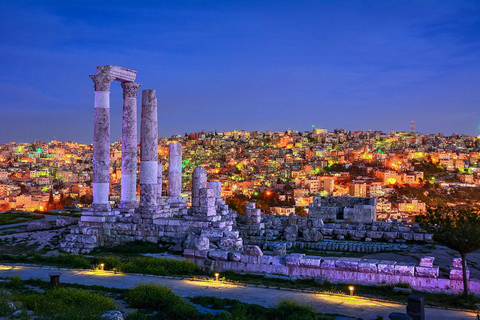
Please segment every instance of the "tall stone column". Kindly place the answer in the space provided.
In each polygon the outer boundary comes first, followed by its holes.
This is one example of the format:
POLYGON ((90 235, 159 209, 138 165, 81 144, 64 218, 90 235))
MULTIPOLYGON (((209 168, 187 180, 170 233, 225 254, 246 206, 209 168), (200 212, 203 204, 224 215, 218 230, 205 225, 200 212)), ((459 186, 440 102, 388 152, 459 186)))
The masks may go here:
POLYGON ((180 206, 185 204, 181 196, 182 182, 182 147, 180 143, 170 143, 169 148, 169 175, 168 179, 169 187, 169 196, 167 200, 168 203, 174 206, 179 204, 180 206))
POLYGON ((149 89, 142 91, 141 131, 141 150, 140 173, 140 211, 143 213, 154 213, 156 209, 157 203, 158 155, 158 137, 157 100, 155 90, 149 89))
POLYGON ((162 192, 163 174, 163 167, 161 162, 158 163, 157 172, 157 205, 162 203, 162 192))
POLYGON ((136 208, 137 163, 137 100, 138 90, 141 85, 134 82, 122 82, 124 104, 123 105, 122 132, 122 151, 121 174, 121 202, 119 208, 127 210, 136 208))
POLYGON ((110 84, 115 78, 109 75, 99 74, 89 76, 94 82, 95 93, 94 112, 93 166, 93 202, 91 208, 92 211, 100 212, 110 211, 111 209, 109 202, 110 162, 110 84))

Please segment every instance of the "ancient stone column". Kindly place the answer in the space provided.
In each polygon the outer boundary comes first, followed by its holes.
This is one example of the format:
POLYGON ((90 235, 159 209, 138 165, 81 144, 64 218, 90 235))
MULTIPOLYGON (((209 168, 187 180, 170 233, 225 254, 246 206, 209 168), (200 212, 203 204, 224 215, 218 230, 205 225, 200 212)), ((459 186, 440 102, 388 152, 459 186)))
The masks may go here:
POLYGON ((93 166, 93 202, 91 208, 92 211, 110 211, 111 209, 109 202, 110 160, 110 84, 115 79, 111 75, 99 74, 89 76, 94 82, 95 93, 94 112, 93 166))
POLYGON ((157 205, 158 153, 157 99, 155 94, 155 90, 149 89, 142 91, 141 131, 140 133, 141 137, 140 184, 140 210, 143 212, 153 213, 157 205))
POLYGON ((123 209, 131 209, 135 208, 136 204, 137 167, 137 97, 140 84, 133 82, 122 82, 124 104, 123 105, 122 132, 122 149, 121 172, 121 202, 119 207, 123 209))
POLYGON ((168 179, 169 187, 169 196, 167 202, 173 205, 176 204, 185 204, 181 196, 182 180, 182 147, 180 143, 170 143, 169 148, 169 174, 168 179))
POLYGON ((162 202, 162 190, 163 176, 162 178, 163 172, 163 168, 162 163, 159 162, 158 164, 157 171, 157 204, 161 204, 162 202))
POLYGON ((199 195, 200 193, 200 189, 205 188, 207 188, 207 174, 204 168, 202 167, 196 167, 193 172, 192 177, 192 190, 191 195, 192 203, 191 207, 193 211, 196 211, 200 205, 199 195))

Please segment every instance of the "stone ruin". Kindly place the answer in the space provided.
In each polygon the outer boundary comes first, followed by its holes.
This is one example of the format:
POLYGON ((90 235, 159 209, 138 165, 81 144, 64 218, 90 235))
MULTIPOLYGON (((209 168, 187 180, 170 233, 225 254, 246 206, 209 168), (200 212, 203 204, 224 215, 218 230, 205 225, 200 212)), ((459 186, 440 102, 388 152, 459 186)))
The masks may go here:
POLYGON ((318 196, 313 198, 313 202, 309 207, 309 217, 316 218, 320 218, 325 221, 359 223, 370 223, 376 220, 376 197, 333 197, 329 196, 325 197, 318 196))
POLYGON ((97 74, 90 76, 94 82, 95 93, 94 108, 93 181, 93 202, 91 207, 83 212, 80 222, 70 228, 70 232, 60 244, 62 250, 74 253, 87 253, 97 246, 113 246, 138 240, 169 244, 169 250, 181 252, 185 249, 199 253, 211 249, 229 250, 242 248, 243 243, 237 232, 233 231, 236 213, 230 210, 221 197, 221 182, 207 182, 207 172, 200 166, 193 171, 192 192, 192 205, 189 209, 181 196, 182 178, 182 146, 178 143, 170 143, 169 148, 168 175, 168 197, 166 202, 162 202, 162 165, 158 160, 158 143, 157 100, 155 90, 147 89, 142 91, 140 138, 140 166, 139 170, 140 194, 140 202, 136 201, 137 175, 137 96, 140 84, 135 83, 136 71, 108 65, 96 67, 97 74), (121 201, 118 208, 111 208, 109 201, 110 181, 110 85, 115 80, 120 82, 123 89, 123 96, 121 180, 121 201))

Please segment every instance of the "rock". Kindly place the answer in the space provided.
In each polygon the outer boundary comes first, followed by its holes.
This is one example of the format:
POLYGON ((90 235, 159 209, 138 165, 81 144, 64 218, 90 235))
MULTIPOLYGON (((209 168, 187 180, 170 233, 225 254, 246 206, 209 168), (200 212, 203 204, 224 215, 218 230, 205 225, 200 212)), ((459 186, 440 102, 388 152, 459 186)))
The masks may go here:
MULTIPOLYGON (((454 268, 450 270, 450 273, 449 278, 452 280, 462 280, 463 282, 463 271, 462 269, 458 269, 454 268)), ((466 273, 466 277, 468 281, 470 274, 470 273, 469 269, 467 267, 466 273)))
POLYGON ((289 255, 285 258, 285 262, 287 266, 291 265, 298 266, 300 265, 300 259, 301 259, 306 255, 304 254, 294 253, 289 255))
POLYGON ((460 258, 454 258, 452 261, 453 268, 461 269, 462 267, 462 259, 460 258))
POLYGON ((284 229, 284 234, 285 240, 290 241, 296 241, 298 236, 298 226, 293 224, 291 225, 290 225, 284 229))
POLYGON ((412 320, 412 319, 408 314, 396 312, 394 312, 390 314, 389 317, 390 320, 412 320))
POLYGON ((196 250, 209 250, 210 248, 210 243, 209 238, 208 238, 205 236, 195 236, 194 239, 193 243, 195 251, 196 250))
POLYGON ((241 260, 241 252, 237 251, 231 251, 229 252, 228 253, 228 259, 229 261, 233 261, 237 262, 241 260))
POLYGON ((415 269, 415 273, 417 277, 428 278, 438 278, 439 274, 439 268, 438 266, 434 267, 428 267, 416 266, 415 269))
POLYGON ((52 226, 47 220, 43 219, 39 219, 41 220, 36 220, 28 222, 27 227, 27 231, 32 231, 47 230, 52 229, 52 226))
POLYGON ((383 260, 377 265, 378 273, 381 274, 387 274, 394 275, 395 273, 395 267, 396 261, 391 261, 383 260))
POLYGON ((426 256, 428 257, 422 257, 421 256, 419 265, 423 267, 433 267, 433 263, 435 259, 435 257, 430 257, 426 256))
POLYGON ((284 244, 277 244, 272 247, 274 257, 275 256, 282 255, 286 255, 286 245, 284 244))
POLYGON ((374 259, 361 259, 358 263, 358 270, 359 272, 368 273, 377 273, 377 264, 381 261, 374 259))
POLYGON ((304 241, 309 242, 317 242, 323 240, 323 236, 319 231, 314 228, 306 228, 303 232, 303 237, 304 241))
POLYGON ((262 256, 263 254, 262 250, 257 246, 255 245, 245 245, 244 248, 244 252, 246 255, 255 256, 262 256))
POLYGON ((208 252, 208 258, 209 258, 213 260, 217 260, 228 261, 229 253, 228 251, 220 250, 213 250, 208 252))
POLYGON ((124 320, 123 314, 119 311, 115 310, 109 310, 101 316, 101 319, 104 320, 124 320))
POLYGON ((62 216, 58 216, 56 220, 56 227, 64 227, 72 225, 78 223, 78 219, 72 218, 74 217, 62 216))
POLYGON ((404 263, 400 262, 395 264, 394 269, 395 275, 406 276, 408 276, 413 277, 415 274, 415 264, 413 263, 404 263))

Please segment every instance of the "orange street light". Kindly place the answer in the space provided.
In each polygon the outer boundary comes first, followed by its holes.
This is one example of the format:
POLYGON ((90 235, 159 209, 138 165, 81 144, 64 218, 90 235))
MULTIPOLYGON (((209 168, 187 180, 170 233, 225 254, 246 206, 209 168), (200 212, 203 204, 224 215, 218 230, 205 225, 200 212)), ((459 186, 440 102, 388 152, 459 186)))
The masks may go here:
POLYGON ((99 265, 99 269, 100 271, 104 271, 105 264, 104 263, 100 263, 99 265))
POLYGON ((354 294, 354 286, 349 286, 350 296, 353 296, 354 294))
POLYGON ((219 281, 219 273, 215 273, 215 281, 219 281))

